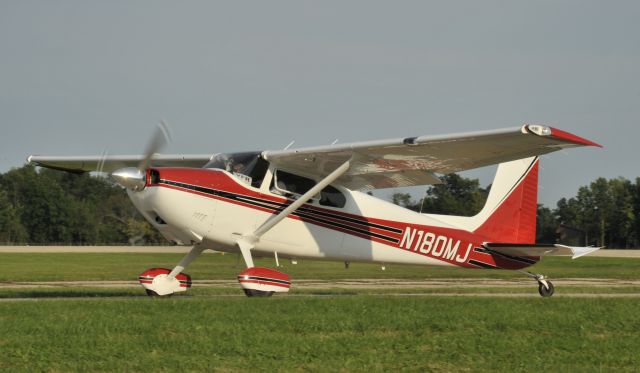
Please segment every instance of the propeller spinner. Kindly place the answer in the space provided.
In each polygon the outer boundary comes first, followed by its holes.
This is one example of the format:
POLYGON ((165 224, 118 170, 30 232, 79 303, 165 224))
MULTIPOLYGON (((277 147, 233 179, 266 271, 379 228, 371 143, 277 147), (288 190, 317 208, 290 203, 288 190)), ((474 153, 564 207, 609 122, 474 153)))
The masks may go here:
POLYGON ((167 145, 170 141, 170 134, 168 127, 164 121, 160 121, 152 137, 145 150, 144 157, 138 165, 138 167, 128 167, 119 169, 112 172, 109 176, 113 181, 122 186, 133 191, 139 191, 145 188, 147 175, 147 169, 151 166, 154 155, 163 147, 167 145))

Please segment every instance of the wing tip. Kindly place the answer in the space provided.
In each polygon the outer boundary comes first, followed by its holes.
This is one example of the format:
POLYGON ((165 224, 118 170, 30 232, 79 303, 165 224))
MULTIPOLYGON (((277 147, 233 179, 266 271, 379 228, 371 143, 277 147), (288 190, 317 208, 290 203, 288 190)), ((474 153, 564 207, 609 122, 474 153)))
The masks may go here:
POLYGON ((562 130, 548 126, 542 125, 533 125, 525 124, 521 130, 525 133, 530 133, 535 134, 539 136, 546 137, 550 137, 554 139, 579 145, 580 146, 592 146, 602 148, 604 147, 602 145, 592 141, 562 130))
POLYGON ((562 130, 550 127, 551 132, 551 136, 558 139, 586 146, 592 146, 596 147, 603 148, 603 145, 597 143, 592 141, 562 130))

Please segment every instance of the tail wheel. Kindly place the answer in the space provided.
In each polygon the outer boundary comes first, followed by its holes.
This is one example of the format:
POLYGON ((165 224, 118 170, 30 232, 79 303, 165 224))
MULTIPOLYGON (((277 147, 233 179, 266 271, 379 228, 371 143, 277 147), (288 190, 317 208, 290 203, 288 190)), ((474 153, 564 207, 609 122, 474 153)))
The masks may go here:
POLYGON ((551 297, 554 293, 554 286, 550 281, 546 281, 548 288, 541 282, 539 282, 539 294, 543 297, 551 297))

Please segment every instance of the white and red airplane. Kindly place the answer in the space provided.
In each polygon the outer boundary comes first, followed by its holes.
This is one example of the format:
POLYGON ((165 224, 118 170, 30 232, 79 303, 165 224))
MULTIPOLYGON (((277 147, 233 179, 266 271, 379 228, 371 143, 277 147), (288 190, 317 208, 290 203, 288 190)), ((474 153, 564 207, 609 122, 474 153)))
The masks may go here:
MULTIPOLYGON (((288 292, 291 282, 289 276, 276 270, 254 266, 253 255, 342 261, 452 266, 467 268, 520 270, 537 263, 542 255, 582 256, 599 249, 595 247, 572 247, 561 245, 539 245, 535 244, 539 156, 562 149, 581 146, 601 146, 593 142, 554 128, 538 125, 470 133, 402 138, 293 149, 206 155, 160 155, 155 152, 166 143, 166 128, 161 124, 143 156, 84 157, 30 156, 28 161, 39 166, 73 172, 105 171, 117 183, 124 187, 137 209, 165 237, 176 244, 194 246, 174 269, 153 268, 140 274, 140 282, 149 295, 166 295, 187 290, 192 279, 181 271, 205 249, 241 253, 247 267, 237 277, 247 296, 268 296, 276 292, 288 292), (369 195, 364 190, 435 184, 441 182, 437 176, 499 163, 486 204, 478 214, 472 217, 450 216, 417 213, 369 195)), ((554 285, 542 275, 523 272, 538 282, 541 296, 552 296, 554 285)))

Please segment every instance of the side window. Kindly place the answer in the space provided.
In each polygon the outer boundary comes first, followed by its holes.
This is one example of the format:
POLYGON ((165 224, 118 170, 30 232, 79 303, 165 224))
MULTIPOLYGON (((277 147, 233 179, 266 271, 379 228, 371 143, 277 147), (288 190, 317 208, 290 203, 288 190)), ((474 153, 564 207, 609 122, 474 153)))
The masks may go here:
MULTIPOLYGON (((287 196, 304 194, 317 184, 315 181, 311 179, 286 172, 287 171, 277 170, 275 174, 272 191, 287 196)), ((320 192, 320 197, 319 204, 325 206, 343 208, 346 203, 346 196, 336 188, 329 185, 320 192)))
POLYGON ((311 189, 316 183, 311 179, 289 173, 281 170, 277 170, 275 175, 274 182, 274 189, 282 193, 289 194, 301 195, 305 193, 311 189))
POLYGON ((346 198, 343 193, 334 187, 330 185, 322 190, 320 194, 320 202, 319 200, 320 205, 335 207, 341 208, 345 206, 346 202, 346 198))

